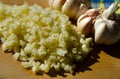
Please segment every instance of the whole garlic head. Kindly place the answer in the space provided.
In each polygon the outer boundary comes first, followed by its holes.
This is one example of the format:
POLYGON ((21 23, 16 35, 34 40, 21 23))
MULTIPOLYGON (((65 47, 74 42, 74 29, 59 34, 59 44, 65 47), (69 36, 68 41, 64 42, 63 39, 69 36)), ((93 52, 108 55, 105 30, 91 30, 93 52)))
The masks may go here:
POLYGON ((81 33, 87 36, 88 35, 92 33, 93 29, 93 25, 95 20, 98 15, 102 12, 101 9, 90 9, 88 10, 78 18, 77 22, 77 26, 76 30, 81 33))
POLYGON ((116 9, 117 11, 118 5, 118 4, 119 3, 115 2, 113 3, 112 3, 110 7, 108 9, 104 10, 104 11, 101 16, 101 17, 96 20, 94 26, 95 34, 94 38, 95 36, 95 43, 100 44, 110 45, 114 44, 119 41, 120 37, 120 25, 115 21, 117 20, 110 19, 114 16, 116 9))
POLYGON ((51 8, 54 9, 58 10, 62 12, 68 16, 73 19, 76 19, 82 14, 89 8, 90 8, 90 3, 91 5, 90 0, 49 0, 48 3, 51 8))

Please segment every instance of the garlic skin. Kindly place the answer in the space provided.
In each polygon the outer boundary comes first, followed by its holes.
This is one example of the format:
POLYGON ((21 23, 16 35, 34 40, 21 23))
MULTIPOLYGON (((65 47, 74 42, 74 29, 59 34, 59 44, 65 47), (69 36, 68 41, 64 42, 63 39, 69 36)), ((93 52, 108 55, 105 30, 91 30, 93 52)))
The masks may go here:
POLYGON ((88 10, 78 18, 77 22, 77 26, 76 30, 82 34, 86 35, 86 36, 92 33, 93 29, 93 25, 97 16, 103 11, 100 9, 90 9, 88 10))
POLYGON ((49 0, 48 2, 49 6, 53 9, 58 10, 65 14, 71 18, 76 20, 79 16, 83 14, 89 7, 90 9, 90 4, 91 4, 89 0, 49 0))
POLYGON ((104 10, 101 16, 101 17, 96 20, 94 25, 95 35, 94 34, 95 39, 95 43, 97 44, 101 44, 110 45, 114 44, 119 41, 120 37, 120 27, 116 20, 112 19, 115 13, 115 12, 118 8, 118 4, 119 3, 115 2, 113 3, 112 3, 110 7, 108 9, 104 10))

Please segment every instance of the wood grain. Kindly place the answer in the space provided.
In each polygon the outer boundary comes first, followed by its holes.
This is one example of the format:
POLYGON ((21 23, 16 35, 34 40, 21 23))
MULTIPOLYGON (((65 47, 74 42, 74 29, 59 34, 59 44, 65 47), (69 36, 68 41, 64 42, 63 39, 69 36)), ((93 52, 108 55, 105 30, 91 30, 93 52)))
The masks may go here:
MULTIPOLYGON (((11 53, 7 53, 3 52, 1 46, 0 47, 0 79, 120 79, 120 42, 118 42, 118 43, 112 46, 106 46, 102 45, 96 46, 94 48, 84 62, 80 64, 79 63, 75 74, 65 73, 56 73, 52 71, 48 74, 41 74, 37 75, 33 73, 29 70, 27 70, 22 67, 20 62, 15 60, 12 55, 11 53)), ((24 1, 25 1, 31 4, 31 5, 35 3, 40 5, 44 7, 45 7, 49 4, 47 4, 47 0, 2 0, 3 2, 4 3, 13 5, 14 4, 19 4, 19 5, 24 3, 24 1)))

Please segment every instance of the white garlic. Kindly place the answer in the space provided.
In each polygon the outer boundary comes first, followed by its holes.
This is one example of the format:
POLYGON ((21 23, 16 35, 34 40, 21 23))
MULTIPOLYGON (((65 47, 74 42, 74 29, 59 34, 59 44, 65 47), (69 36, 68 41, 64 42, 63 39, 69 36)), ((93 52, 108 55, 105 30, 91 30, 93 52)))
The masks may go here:
POLYGON ((92 33, 93 27, 94 22, 98 14, 99 15, 101 13, 101 9, 90 9, 88 10, 78 18, 77 22, 77 26, 76 30, 81 33, 85 35, 90 35, 88 34, 92 33))
POLYGON ((97 44, 101 44, 110 45, 114 44, 119 41, 120 37, 120 27, 116 21, 116 20, 111 19, 115 12, 118 8, 118 4, 119 3, 116 2, 112 3, 110 7, 108 9, 104 10, 104 11, 101 16, 101 17, 97 19, 94 25, 95 34, 94 38, 95 36, 95 41, 97 44))
POLYGON ((58 10, 65 14, 71 18, 74 19, 76 19, 87 10, 90 6, 90 4, 91 4, 89 0, 85 1, 87 0, 49 0, 48 3, 50 7, 56 10, 58 10))

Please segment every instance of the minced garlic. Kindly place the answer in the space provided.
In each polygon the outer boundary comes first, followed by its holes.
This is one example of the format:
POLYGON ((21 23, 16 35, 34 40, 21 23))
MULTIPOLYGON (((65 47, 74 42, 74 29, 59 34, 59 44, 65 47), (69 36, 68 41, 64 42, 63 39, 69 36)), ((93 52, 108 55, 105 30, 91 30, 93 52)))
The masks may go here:
POLYGON ((91 49, 90 44, 91 46, 92 40, 92 38, 85 38, 84 35, 82 35, 76 32, 75 29, 75 25, 74 25, 70 22, 68 17, 60 12, 55 10, 52 10, 48 8, 44 9, 38 5, 31 5, 31 6, 26 3, 25 4, 20 6, 16 5, 14 5, 12 6, 0 3, 0 38, 2 43, 2 47, 4 51, 9 51, 14 53, 14 56, 16 60, 20 60, 25 68, 29 68, 33 69, 31 70, 36 73, 40 71, 44 71, 45 73, 49 72, 50 69, 53 68, 57 71, 61 70, 59 69, 64 69, 65 71, 70 72, 72 73, 74 68, 75 68, 75 65, 73 61, 81 61, 88 53, 91 49))

